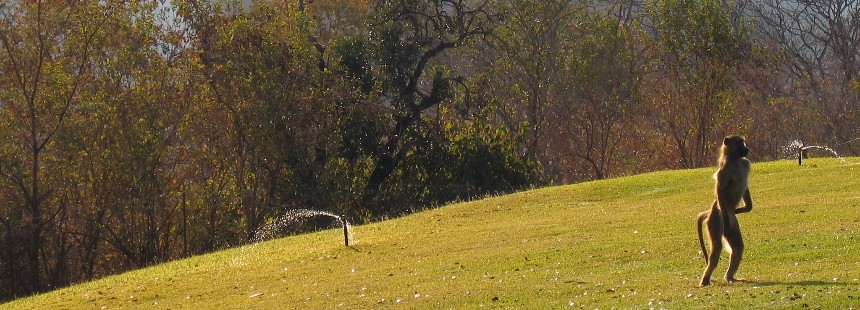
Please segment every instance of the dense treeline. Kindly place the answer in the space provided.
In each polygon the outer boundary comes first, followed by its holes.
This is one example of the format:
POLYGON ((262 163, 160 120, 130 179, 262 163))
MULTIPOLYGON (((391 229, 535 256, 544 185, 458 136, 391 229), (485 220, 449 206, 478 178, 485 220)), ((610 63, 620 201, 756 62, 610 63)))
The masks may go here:
POLYGON ((371 221, 447 202, 552 183, 560 184, 670 168, 689 168, 714 164, 713 151, 726 133, 745 134, 757 160, 786 157, 785 146, 794 140, 829 145, 843 154, 857 155, 860 113, 860 9, 855 1, 747 1, 687 0, 632 1, 566 0, 364 0, 260 1, 244 6, 237 1, 44 1, 0 2, 0 301, 23 296, 126 270, 251 242, 257 229, 290 209, 307 208, 346 214, 355 222, 371 221))

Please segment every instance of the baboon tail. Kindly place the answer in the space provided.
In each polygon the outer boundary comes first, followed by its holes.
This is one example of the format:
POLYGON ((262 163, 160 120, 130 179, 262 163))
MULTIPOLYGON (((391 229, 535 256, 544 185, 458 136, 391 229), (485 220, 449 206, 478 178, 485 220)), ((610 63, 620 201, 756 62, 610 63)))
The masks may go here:
POLYGON ((706 264, 708 263, 708 255, 706 247, 705 248, 703 237, 704 239, 702 227, 704 221, 707 217, 709 212, 705 211, 698 214, 697 219, 697 226, 698 234, 701 250, 705 260, 706 264))

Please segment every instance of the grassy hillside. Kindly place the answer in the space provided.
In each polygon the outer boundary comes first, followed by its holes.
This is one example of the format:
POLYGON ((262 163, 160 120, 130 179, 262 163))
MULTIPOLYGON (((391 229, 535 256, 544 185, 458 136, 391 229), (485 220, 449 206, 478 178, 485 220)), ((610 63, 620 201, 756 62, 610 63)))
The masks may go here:
POLYGON ((0 309, 51 309, 74 308, 111 309, 132 307, 166 309, 237 308, 357 309, 378 308, 518 308, 526 309, 595 308, 830 308, 860 308, 860 158, 848 158, 845 162, 835 159, 809 159, 800 167, 793 161, 754 163, 751 184, 755 210, 739 216, 748 249, 738 275, 750 282, 727 284, 721 279, 728 262, 724 254, 711 287, 696 288, 704 264, 695 232, 694 216, 712 202, 712 168, 665 172, 537 190, 453 205, 390 221, 353 227, 352 247, 344 247, 339 229, 271 241, 144 269, 1 305, 0 309))

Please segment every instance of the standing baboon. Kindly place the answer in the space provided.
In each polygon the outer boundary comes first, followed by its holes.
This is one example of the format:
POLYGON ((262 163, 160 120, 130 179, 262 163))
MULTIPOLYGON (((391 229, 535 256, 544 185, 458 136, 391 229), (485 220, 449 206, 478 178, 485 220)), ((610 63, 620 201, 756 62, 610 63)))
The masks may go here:
POLYGON ((730 252, 730 261, 728 269, 725 275, 725 280, 731 282, 744 280, 734 278, 739 266, 743 254, 744 246, 736 214, 752 211, 752 202, 749 188, 750 162, 745 158, 749 152, 742 137, 738 136, 729 136, 724 139, 720 152, 718 172, 714 173, 716 198, 712 205, 710 210, 698 214, 697 222, 700 245, 707 264, 706 268, 700 282, 700 286, 709 286, 711 276, 718 263, 722 247, 721 239, 725 240, 730 252), (705 248, 703 239, 702 226, 703 221, 707 223, 707 228, 710 244, 710 255, 705 248), (742 199, 745 206, 736 209, 742 199))

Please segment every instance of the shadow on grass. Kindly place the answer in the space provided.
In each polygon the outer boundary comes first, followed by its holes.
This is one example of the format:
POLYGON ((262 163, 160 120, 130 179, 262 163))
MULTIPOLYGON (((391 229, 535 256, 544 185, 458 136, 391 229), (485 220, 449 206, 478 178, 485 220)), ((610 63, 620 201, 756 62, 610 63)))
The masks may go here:
POLYGON ((815 281, 795 281, 791 282, 787 281, 786 282, 772 281, 749 281, 748 283, 754 286, 762 287, 775 286, 798 286, 802 287, 823 286, 846 286, 850 284, 846 282, 815 281))

